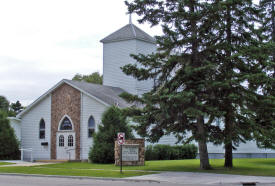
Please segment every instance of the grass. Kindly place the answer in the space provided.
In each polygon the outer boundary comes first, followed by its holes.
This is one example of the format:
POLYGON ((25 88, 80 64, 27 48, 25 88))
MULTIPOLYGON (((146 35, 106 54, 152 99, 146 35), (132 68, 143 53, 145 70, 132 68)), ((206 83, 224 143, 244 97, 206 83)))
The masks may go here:
POLYGON ((38 166, 30 167, 21 167, 17 166, 19 167, 0 167, 0 173, 11 173, 32 174, 52 175, 73 176, 78 176, 99 177, 104 177, 121 178, 135 176, 140 176, 150 174, 154 174, 154 172, 134 171, 123 171, 123 175, 122 173, 121 175, 119 171, 105 170, 93 170, 70 168, 72 169, 65 168, 50 168, 38 166))
POLYGON ((212 170, 203 170, 199 169, 199 160, 195 159, 196 160, 173 160, 151 161, 147 161, 145 166, 123 166, 124 173, 121 175, 119 171, 119 167, 112 164, 97 164, 74 162, 44 165, 40 166, 30 167, 0 167, 0 173, 13 173, 36 174, 55 175, 78 176, 105 177, 122 177, 139 176, 143 175, 156 173, 156 171, 174 171, 197 172, 205 172, 209 173, 230 174, 247 175, 262 176, 275 176, 275 159, 234 159, 233 163, 235 168, 229 169, 223 167, 224 159, 217 159, 209 160, 213 168, 212 170))
POLYGON ((0 166, 5 165, 9 165, 14 163, 12 163, 4 162, 0 162, 0 166))
MULTIPOLYGON (((223 167, 224 159, 214 159, 210 160, 211 166, 214 168, 211 170, 203 170, 199 169, 199 160, 195 159, 191 160, 173 160, 151 161, 146 161, 146 166, 133 166, 123 167, 124 170, 133 170, 156 171, 175 171, 198 172, 216 173, 225 174, 249 175, 260 176, 275 176, 275 159, 234 159, 233 163, 235 168, 229 169, 223 167)), ((59 168, 68 170, 73 169, 94 169, 115 170, 120 169, 112 164, 104 164, 106 165, 99 164, 83 163, 73 162, 71 163, 66 163, 46 165, 42 167, 53 168, 59 168)))

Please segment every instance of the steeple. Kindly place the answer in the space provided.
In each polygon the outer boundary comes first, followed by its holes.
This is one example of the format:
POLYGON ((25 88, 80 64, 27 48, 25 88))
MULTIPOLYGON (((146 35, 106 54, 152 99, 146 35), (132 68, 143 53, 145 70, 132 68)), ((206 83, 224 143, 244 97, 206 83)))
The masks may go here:
POLYGON ((129 17, 129 24, 132 24, 132 17, 130 12, 129 17))
POLYGON ((135 60, 129 55, 133 54, 137 54, 141 53, 145 55, 150 54, 156 51, 156 43, 155 39, 132 23, 132 16, 133 15, 129 14, 129 23, 123 27, 111 34, 101 40, 103 44, 103 85, 115 87, 118 87, 132 94, 137 95, 141 95, 142 93, 150 91, 153 86, 153 80, 138 81, 134 78, 123 73, 120 68, 128 64, 135 64, 135 60))
POLYGON ((155 38, 152 37, 136 26, 132 23, 132 17, 130 13, 129 15, 129 24, 128 24, 111 34, 101 40, 100 41, 100 42, 105 43, 115 42, 120 41, 131 40, 135 39, 154 44, 156 43, 155 38))

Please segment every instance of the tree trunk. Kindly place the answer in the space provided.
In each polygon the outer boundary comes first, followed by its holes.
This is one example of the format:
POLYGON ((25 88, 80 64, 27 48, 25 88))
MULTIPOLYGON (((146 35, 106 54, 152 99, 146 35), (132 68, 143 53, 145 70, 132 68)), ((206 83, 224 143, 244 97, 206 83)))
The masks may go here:
MULTIPOLYGON (((225 150, 225 162, 224 167, 231 168, 233 167, 232 141, 233 119, 232 107, 231 103, 230 98, 228 98, 230 94, 230 90, 228 90, 225 93, 227 101, 225 101, 225 107, 227 107, 227 112, 225 116, 225 136, 224 140, 225 150)), ((227 5, 226 22, 226 32, 227 36, 226 37, 227 41, 231 46, 232 42, 232 26, 231 9, 231 5, 227 5)), ((231 59, 230 61, 231 54, 231 50, 229 47, 226 51, 227 60, 227 67, 230 71, 231 70, 233 69, 231 59)), ((230 74, 226 79, 230 79, 232 78, 230 74)))
POLYGON ((198 136, 199 151, 200 159, 200 168, 203 169, 211 169, 211 167, 209 163, 208 151, 207 148, 206 139, 206 135, 204 127, 204 120, 203 116, 199 116, 197 120, 198 136))
POLYGON ((232 142, 227 142, 229 143, 225 144, 225 158, 224 167, 228 168, 232 168, 233 166, 233 156, 232 149, 233 145, 232 147, 232 142))
POLYGON ((228 111, 228 112, 225 117, 225 138, 224 142, 225 148, 225 160, 224 167, 228 168, 232 168, 233 166, 233 155, 232 151, 233 151, 232 139, 233 123, 231 111, 228 111))

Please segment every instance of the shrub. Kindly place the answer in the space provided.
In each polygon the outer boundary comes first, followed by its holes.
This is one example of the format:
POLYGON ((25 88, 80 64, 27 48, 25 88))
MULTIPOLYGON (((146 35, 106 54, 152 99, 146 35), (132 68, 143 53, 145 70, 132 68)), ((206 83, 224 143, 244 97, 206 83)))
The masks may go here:
POLYGON ((197 150, 198 150, 196 146, 192 144, 182 145, 178 145, 174 146, 157 144, 158 145, 151 146, 153 145, 148 145, 146 148, 145 155, 145 159, 148 160, 168 160, 187 159, 192 159, 196 158, 197 154, 197 150))
POLYGON ((10 126, 9 121, 5 112, 1 111, 0 112, 0 159, 3 160, 12 160, 19 159, 20 157, 19 144, 17 140, 12 127, 10 126))
POLYGON ((126 117, 118 107, 112 106, 103 113, 102 118, 102 125, 99 126, 99 131, 93 135, 93 145, 89 153, 89 158, 92 162, 97 163, 114 163, 114 142, 117 137, 117 133, 120 132, 124 132, 125 134, 126 139, 134 138, 131 132, 131 129, 126 120, 126 117))

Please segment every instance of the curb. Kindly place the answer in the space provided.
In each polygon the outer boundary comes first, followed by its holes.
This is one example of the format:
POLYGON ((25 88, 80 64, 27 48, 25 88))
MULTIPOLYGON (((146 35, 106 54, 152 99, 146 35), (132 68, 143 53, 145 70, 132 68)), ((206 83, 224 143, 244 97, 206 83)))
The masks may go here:
POLYGON ((152 180, 146 180, 132 179, 128 177, 129 178, 119 178, 97 177, 79 176, 69 176, 51 175, 33 174, 27 174, 9 173, 0 173, 0 177, 1 175, 8 176, 16 176, 33 177, 39 177, 56 178, 61 178, 78 179, 86 179, 97 180, 114 181, 118 181, 135 182, 143 182, 156 183, 160 183, 160 181, 152 180))

